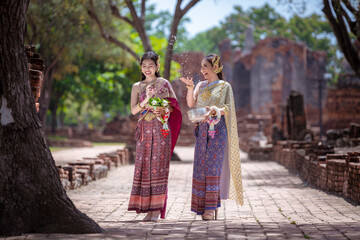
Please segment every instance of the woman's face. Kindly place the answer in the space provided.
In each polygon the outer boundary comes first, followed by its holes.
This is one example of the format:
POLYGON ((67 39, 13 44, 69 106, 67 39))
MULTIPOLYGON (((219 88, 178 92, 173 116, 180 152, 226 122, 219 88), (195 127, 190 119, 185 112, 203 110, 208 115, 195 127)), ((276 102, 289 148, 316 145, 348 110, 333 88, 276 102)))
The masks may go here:
POLYGON ((155 77, 155 74, 158 68, 154 61, 150 59, 144 59, 141 65, 141 70, 144 75, 148 78, 155 77))
POLYGON ((215 77, 216 73, 214 73, 213 66, 205 59, 204 59, 201 64, 201 72, 206 80, 208 80, 210 78, 215 77))

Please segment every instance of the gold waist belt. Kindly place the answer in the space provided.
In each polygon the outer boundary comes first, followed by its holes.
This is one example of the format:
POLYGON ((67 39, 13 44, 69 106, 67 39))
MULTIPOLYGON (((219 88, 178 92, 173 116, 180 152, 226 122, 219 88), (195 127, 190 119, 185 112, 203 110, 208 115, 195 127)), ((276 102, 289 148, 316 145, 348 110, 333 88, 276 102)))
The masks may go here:
POLYGON ((147 112, 144 118, 145 121, 151 121, 155 118, 158 117, 152 112, 147 112))

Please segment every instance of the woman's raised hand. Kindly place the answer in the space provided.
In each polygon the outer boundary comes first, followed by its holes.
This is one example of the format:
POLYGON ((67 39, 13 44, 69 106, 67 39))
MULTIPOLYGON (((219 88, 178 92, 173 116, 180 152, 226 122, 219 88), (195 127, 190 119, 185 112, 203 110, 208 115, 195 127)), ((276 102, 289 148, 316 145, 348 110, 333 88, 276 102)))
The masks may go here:
POLYGON ((191 78, 187 77, 187 78, 182 77, 179 79, 187 85, 190 86, 194 86, 193 78, 191 78))
POLYGON ((148 85, 146 88, 146 96, 149 100, 152 96, 153 98, 154 92, 154 87, 152 85, 148 85))

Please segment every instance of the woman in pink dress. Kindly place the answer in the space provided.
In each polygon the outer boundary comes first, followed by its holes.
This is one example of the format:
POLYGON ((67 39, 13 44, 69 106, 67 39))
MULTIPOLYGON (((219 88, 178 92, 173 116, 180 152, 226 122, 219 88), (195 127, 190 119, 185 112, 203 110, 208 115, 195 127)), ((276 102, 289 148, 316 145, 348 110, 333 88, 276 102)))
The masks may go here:
POLYGON ((131 99, 131 110, 133 114, 140 113, 135 135, 136 141, 136 157, 133 184, 128 209, 130 211, 135 211, 138 213, 147 213, 143 221, 156 221, 160 218, 165 218, 169 169, 170 160, 180 129, 182 118, 180 109, 175 94, 169 81, 160 77, 159 70, 159 57, 155 52, 151 51, 145 53, 142 57, 140 63, 142 75, 142 81, 135 83, 132 88, 131 99), (158 98, 162 100, 162 107, 152 107, 157 103, 152 100, 158 98), (150 98, 152 101, 149 103, 150 98))

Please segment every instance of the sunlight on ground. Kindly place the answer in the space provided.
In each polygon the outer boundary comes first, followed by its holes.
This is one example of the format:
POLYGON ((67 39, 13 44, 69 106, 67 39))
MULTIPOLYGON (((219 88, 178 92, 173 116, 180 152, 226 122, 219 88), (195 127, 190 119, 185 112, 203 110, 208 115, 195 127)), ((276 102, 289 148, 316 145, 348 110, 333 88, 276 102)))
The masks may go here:
POLYGON ((99 142, 97 143, 93 142, 93 144, 92 142, 93 146, 115 146, 113 145, 119 146, 123 146, 127 145, 125 143, 111 142, 99 142))

